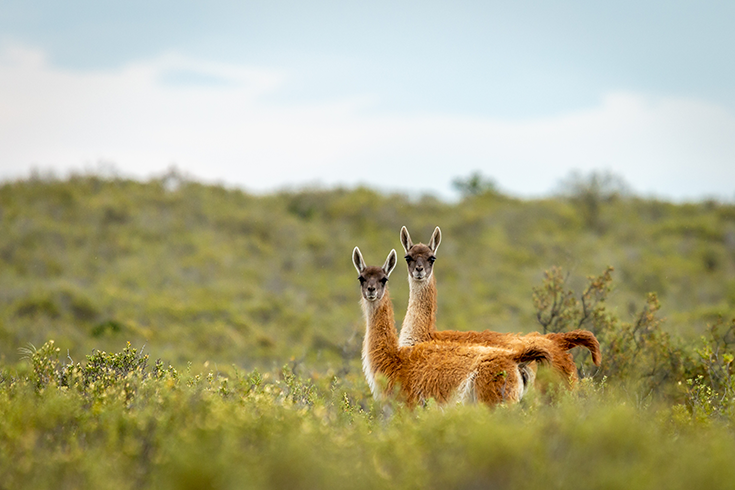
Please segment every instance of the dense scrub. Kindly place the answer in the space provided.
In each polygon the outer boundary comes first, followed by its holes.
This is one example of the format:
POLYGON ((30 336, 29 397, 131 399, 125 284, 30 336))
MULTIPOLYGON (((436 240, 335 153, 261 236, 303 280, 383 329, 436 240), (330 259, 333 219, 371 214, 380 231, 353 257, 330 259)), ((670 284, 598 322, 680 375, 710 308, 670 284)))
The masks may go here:
MULTIPOLYGON (((261 196, 187 181, 174 173, 147 183, 82 175, 62 181, 38 178, 1 185, 0 196, 0 488, 344 488, 346 482, 354 488, 722 488, 735 481, 735 382, 732 377, 735 337, 735 206, 713 202, 674 204, 630 196, 578 181, 565 196, 533 201, 512 199, 477 179, 458 182, 464 198, 455 203, 354 189, 287 191, 261 196), (426 407, 407 412, 398 402, 378 404, 371 399, 360 370, 359 355, 363 329, 351 251, 358 244, 369 262, 380 262, 391 248, 401 249, 397 233, 404 224, 416 240, 427 240, 435 225, 442 228, 443 238, 435 268, 439 293, 439 328, 559 331, 582 327, 594 331, 601 343, 604 363, 598 370, 581 351, 576 361, 584 378, 578 391, 566 393, 543 368, 539 387, 518 407, 426 407)), ((399 322, 408 297, 402 266, 391 278, 391 290, 399 322)))
MULTIPOLYGON (((380 406, 367 397, 359 373, 302 377, 298 365, 260 374, 259 370, 199 373, 148 362, 148 357, 129 346, 117 353, 94 352, 83 363, 64 358, 52 342, 28 352, 25 372, 3 371, 0 378, 0 471, 3 488, 161 488, 363 488, 730 488, 735 475, 735 415, 731 390, 724 411, 716 412, 640 397, 637 391, 586 378, 576 391, 533 392, 521 405, 488 409, 482 406, 453 406, 441 409, 432 404, 409 411, 396 402, 380 406)), ((691 392, 690 401, 708 403, 720 397, 691 392)))

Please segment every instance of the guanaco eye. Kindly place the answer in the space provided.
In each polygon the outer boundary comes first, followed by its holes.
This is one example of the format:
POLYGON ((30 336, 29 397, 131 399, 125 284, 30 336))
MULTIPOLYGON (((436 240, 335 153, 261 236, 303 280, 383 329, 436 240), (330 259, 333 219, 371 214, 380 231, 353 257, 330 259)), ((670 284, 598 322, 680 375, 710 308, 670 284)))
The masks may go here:
POLYGON ((383 286, 388 282, 388 278, 386 277, 385 277, 380 280, 380 281, 383 286))
POLYGON ((361 285, 365 283, 366 279, 364 277, 360 276, 359 275, 358 279, 361 285))
POLYGON ((407 255, 404 257, 408 264, 409 263, 413 261, 413 258, 411 256, 407 255))
POLYGON ((436 258, 437 257, 432 256, 428 258, 429 262, 433 264, 435 262, 436 258))

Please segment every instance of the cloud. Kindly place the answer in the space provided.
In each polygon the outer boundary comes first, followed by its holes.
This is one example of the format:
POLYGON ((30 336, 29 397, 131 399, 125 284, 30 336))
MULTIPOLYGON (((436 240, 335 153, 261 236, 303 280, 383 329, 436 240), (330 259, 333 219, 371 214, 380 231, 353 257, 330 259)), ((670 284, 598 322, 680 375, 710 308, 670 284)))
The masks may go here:
MULTIPOLYGON (((393 128, 383 127, 386 131, 380 149, 381 154, 391 154, 401 160, 423 165, 432 172, 413 173, 416 183, 426 184, 437 177, 447 183, 452 175, 466 174, 476 168, 495 178, 503 188, 525 195, 546 193, 573 169, 582 171, 609 170, 624 177, 637 191, 682 198, 710 195, 732 197, 735 193, 735 117, 723 109, 701 101, 673 98, 659 98, 621 92, 606 95, 598 106, 552 117, 513 121, 488 118, 437 117, 398 121, 393 128)), ((374 160, 379 155, 373 154, 366 157, 374 160)))
POLYGON ((63 171, 93 167, 100 161, 114 162, 124 174, 144 177, 160 172, 172 164, 203 179, 223 181, 257 191, 307 183, 344 184, 366 183, 387 188, 448 194, 450 180, 478 169, 497 180, 502 188, 524 196, 546 193, 571 170, 606 169, 623 176, 637 190, 677 198, 717 195, 733 198, 735 175, 735 116, 724 109, 701 100, 660 97, 621 92, 606 94, 595 107, 550 117, 515 120, 447 114, 377 113, 366 95, 331 100, 288 102, 278 96, 283 88, 299 81, 286 70, 214 63, 172 54, 128 64, 116 70, 77 71, 51 66, 42 53, 25 47, 6 47, 0 54, 0 179, 26 175, 31 167, 63 171))

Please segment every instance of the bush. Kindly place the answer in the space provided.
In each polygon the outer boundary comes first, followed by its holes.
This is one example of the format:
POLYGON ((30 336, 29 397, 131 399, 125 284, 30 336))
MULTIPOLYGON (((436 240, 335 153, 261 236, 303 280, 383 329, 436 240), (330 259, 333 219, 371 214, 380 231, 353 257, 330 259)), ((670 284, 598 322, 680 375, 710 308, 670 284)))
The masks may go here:
POLYGON ((657 317, 660 306, 656 293, 650 293, 641 311, 633 322, 622 321, 606 307, 605 303, 612 286, 612 267, 608 267, 601 275, 589 277, 587 286, 579 296, 566 286, 567 276, 563 275, 560 267, 547 270, 541 287, 534 288, 534 304, 537 310, 537 318, 544 331, 560 332, 580 328, 592 331, 601 343, 602 365, 594 374, 599 378, 606 378, 615 383, 640 383, 645 393, 672 394, 672 381, 680 379, 684 369, 682 349, 673 343, 669 334, 662 330, 663 320, 657 317))
POLYGON ((688 398, 688 406, 695 417, 702 418, 715 416, 730 418, 735 418, 735 379, 733 375, 733 366, 735 342, 735 318, 728 325, 722 319, 708 326, 707 335, 701 337, 701 346, 695 350, 697 362, 690 368, 686 382, 688 398))
POLYGON ((219 489, 322 488, 466 488, 492 486, 500 489, 540 488, 691 488, 702 484, 708 488, 727 488, 735 476, 735 468, 729 463, 735 451, 735 428, 725 419, 718 425, 705 412, 693 418, 676 406, 659 408, 654 404, 643 404, 627 391, 585 378, 576 391, 563 393, 550 403, 536 398, 516 406, 452 406, 440 408, 432 403, 409 412, 392 403, 390 411, 372 401, 364 389, 355 389, 355 372, 344 378, 296 375, 302 367, 298 362, 273 372, 197 373, 146 368, 144 356, 128 346, 118 353, 92 353, 84 364, 58 362, 59 349, 50 342, 32 353, 30 373, 3 371, 0 380, 0 470, 7 488, 219 489), (137 384, 131 400, 119 395, 111 388, 137 384), (89 387, 101 381, 107 386, 104 396, 89 387), (78 370, 78 377, 69 376, 69 370, 78 370))
POLYGON ((60 350, 51 339, 37 350, 32 346, 20 350, 32 365, 33 373, 32 379, 39 392, 49 388, 58 388, 69 389, 79 393, 92 402, 108 397, 118 397, 127 403, 132 401, 142 383, 149 379, 163 380, 168 379, 175 380, 179 375, 172 365, 165 369, 161 359, 157 360, 153 368, 148 368, 148 357, 130 346, 130 342, 120 353, 109 353, 96 351, 86 357, 86 364, 74 363, 70 357, 68 363, 60 360, 60 350))

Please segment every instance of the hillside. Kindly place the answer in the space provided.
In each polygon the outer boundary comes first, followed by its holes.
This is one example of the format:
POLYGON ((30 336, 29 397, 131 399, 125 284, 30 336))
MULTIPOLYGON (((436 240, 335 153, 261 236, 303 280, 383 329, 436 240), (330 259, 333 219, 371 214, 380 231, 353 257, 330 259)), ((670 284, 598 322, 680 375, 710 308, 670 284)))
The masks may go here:
MULTIPOLYGON (((384 194, 368 189, 301 190, 260 195, 187 181, 174 173, 148 182, 82 176, 61 180, 37 178, 1 185, 0 199, 0 488, 174 488, 344 488, 346 480, 355 488, 731 488, 733 477, 735 410, 735 205, 711 202, 676 204, 635 197, 593 185, 578 185, 564 196, 542 200, 516 200, 474 180, 459 181, 464 197, 458 202, 384 194), (360 368, 360 344, 364 330, 351 251, 358 244, 370 264, 381 264, 392 247, 400 252, 399 229, 406 224, 415 240, 426 241, 437 224, 444 231, 434 270, 439 284, 439 328, 565 331, 579 326, 593 330, 602 344, 603 365, 597 370, 582 351, 576 354, 583 379, 576 390, 565 390, 541 367, 537 385, 519 405, 437 407, 433 400, 411 412, 398 400, 374 401, 360 368)), ((399 322, 405 311, 408 287, 403 263, 389 281, 399 322)))
MULTIPOLYGON (((155 356, 178 362, 214 361, 249 366, 296 357, 319 363, 339 362, 347 348, 354 355, 362 332, 358 289, 349 255, 354 245, 360 246, 369 262, 380 263, 392 247, 402 252, 397 232, 406 224, 415 240, 427 241, 434 226, 441 226, 444 236, 436 264, 440 328, 538 331, 531 289, 540 286, 544 271, 560 265, 572 290, 580 291, 587 276, 599 275, 609 266, 615 267, 608 305, 622 319, 631 319, 644 306, 648 292, 657 292, 666 330, 691 339, 719 316, 735 317, 735 206, 711 202, 679 204, 599 193, 541 200, 518 200, 490 191, 467 194, 459 203, 446 203, 428 196, 416 199, 364 189, 304 190, 259 196, 184 180, 174 174, 148 182, 81 176, 66 180, 36 179, 2 184, 0 197, 0 362, 16 362, 18 346, 40 345, 50 338, 74 356, 96 349, 117 349, 128 340, 155 356)), ((399 322, 408 297, 404 266, 399 267, 390 284, 399 322)))

